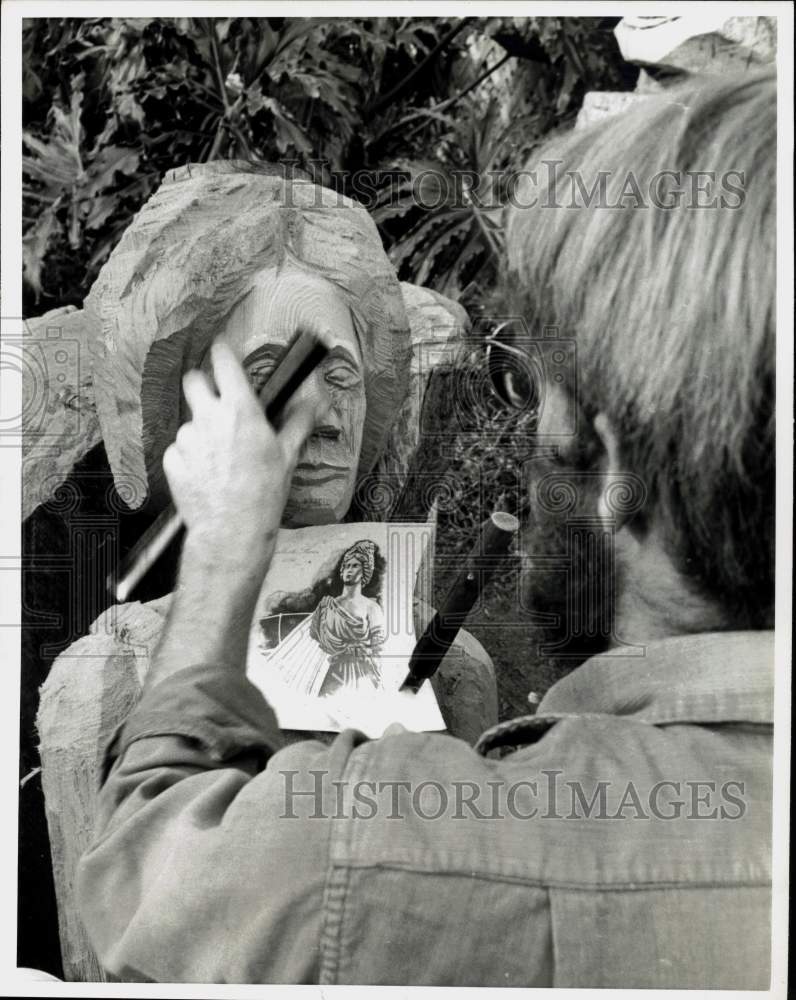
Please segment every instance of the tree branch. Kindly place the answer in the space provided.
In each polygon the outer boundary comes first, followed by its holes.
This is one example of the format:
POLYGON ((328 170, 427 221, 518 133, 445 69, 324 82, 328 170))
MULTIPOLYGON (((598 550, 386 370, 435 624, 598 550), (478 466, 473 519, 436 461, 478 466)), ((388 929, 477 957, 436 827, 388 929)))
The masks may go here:
POLYGON ((483 72, 476 80, 462 91, 436 107, 435 110, 446 110, 468 94, 476 87, 502 66, 506 62, 511 58, 511 54, 507 53, 503 58, 483 72))
POLYGON ((536 37, 522 38, 519 34, 506 31, 500 31, 495 33, 490 37, 508 53, 516 57, 543 64, 550 65, 551 61, 550 56, 536 37))
MULTIPOLYGON (((418 118, 425 118, 432 114, 435 115, 447 110, 464 97, 503 65, 511 56, 507 54, 481 74, 470 84, 460 92, 430 109, 423 109, 410 115, 391 126, 377 137, 377 141, 381 141, 384 136, 418 118)), ((403 137, 405 141, 412 136, 425 123, 421 122, 403 137)))
POLYGON ((414 80, 453 39, 469 22, 473 21, 474 17, 465 17, 442 38, 419 64, 397 85, 390 91, 377 100, 367 111, 369 116, 374 115, 403 95, 411 86, 414 80))
POLYGON ((212 19, 207 18, 205 21, 207 33, 209 37, 209 41, 219 88, 219 93, 225 112, 229 112, 230 107, 227 95, 224 75, 222 70, 215 29, 212 19))

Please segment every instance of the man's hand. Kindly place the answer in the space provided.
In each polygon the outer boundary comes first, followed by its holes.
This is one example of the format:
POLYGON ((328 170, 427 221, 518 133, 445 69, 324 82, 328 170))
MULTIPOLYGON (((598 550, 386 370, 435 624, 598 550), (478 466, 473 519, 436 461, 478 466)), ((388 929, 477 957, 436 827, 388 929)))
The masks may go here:
POLYGON ((183 384, 193 419, 180 428, 175 443, 166 450, 163 463, 174 501, 187 527, 178 584, 146 684, 152 685, 184 667, 199 663, 224 662, 234 669, 244 670, 249 627, 262 583, 269 566, 296 462, 302 445, 329 403, 319 379, 308 379, 290 402, 279 432, 269 425, 240 365, 229 346, 217 343, 212 350, 213 373, 218 390, 217 396, 206 377, 197 371, 187 374, 183 384))
POLYGON ((209 562, 238 562, 243 556, 250 564, 268 560, 280 524, 298 454, 315 423, 324 400, 318 398, 317 386, 306 386, 293 398, 278 433, 270 426, 238 360, 228 346, 220 342, 212 346, 213 373, 218 390, 217 396, 206 376, 200 371, 189 372, 182 383, 193 418, 179 428, 175 441, 164 454, 163 465, 175 503, 188 529, 186 545, 204 552, 209 562))

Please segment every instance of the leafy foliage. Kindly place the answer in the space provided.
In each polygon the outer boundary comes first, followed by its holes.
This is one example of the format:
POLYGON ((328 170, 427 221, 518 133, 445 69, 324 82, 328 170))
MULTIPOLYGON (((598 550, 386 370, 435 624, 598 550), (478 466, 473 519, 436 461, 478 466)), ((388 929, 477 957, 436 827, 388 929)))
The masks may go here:
POLYGON ((448 131, 439 138, 436 159, 398 160, 396 165, 404 171, 404 178, 398 186, 392 185, 383 191, 373 213, 374 218, 389 233, 397 219, 402 222, 402 230, 392 244, 391 257, 397 269, 419 284, 431 283, 444 294, 457 298, 464 287, 480 287, 481 282, 489 279, 502 251, 500 220, 510 157, 506 155, 506 138, 515 126, 505 126, 500 119, 498 101, 493 96, 482 116, 471 100, 468 105, 469 114, 458 120, 448 117, 448 131))
POLYGON ((23 28, 24 211, 25 229, 23 255, 26 307, 31 313, 64 304, 80 304, 125 227, 171 166, 220 158, 291 162, 356 197, 355 173, 372 170, 377 182, 371 207, 402 277, 429 284, 455 297, 478 297, 491 280, 500 246, 499 207, 505 195, 505 175, 542 136, 572 118, 585 87, 625 88, 630 85, 610 31, 614 19, 558 18, 97 18, 30 19, 23 28), (394 170, 403 171, 400 185, 382 182, 394 170))

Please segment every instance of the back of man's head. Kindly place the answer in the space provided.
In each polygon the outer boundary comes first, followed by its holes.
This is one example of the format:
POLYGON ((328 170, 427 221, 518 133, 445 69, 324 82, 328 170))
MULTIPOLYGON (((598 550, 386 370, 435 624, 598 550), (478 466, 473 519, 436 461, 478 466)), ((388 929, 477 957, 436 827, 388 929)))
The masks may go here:
POLYGON ((645 507, 631 525, 641 538, 654 527, 677 570, 694 588, 721 608, 730 627, 769 627, 773 615, 774 481, 776 89, 772 73, 696 82, 642 102, 637 109, 558 141, 530 165, 508 225, 508 244, 515 309, 528 319, 535 334, 550 324, 577 340, 577 376, 571 385, 586 433, 593 433, 593 417, 604 412, 617 437, 622 467, 642 479, 648 493, 645 507))

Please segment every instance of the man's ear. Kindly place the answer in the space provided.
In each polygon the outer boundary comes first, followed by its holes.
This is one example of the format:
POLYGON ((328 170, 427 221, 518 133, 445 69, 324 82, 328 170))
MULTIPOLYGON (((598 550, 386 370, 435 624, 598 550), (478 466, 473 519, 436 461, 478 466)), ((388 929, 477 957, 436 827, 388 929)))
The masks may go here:
POLYGON ((602 452, 600 467, 604 484, 598 499, 598 513, 601 518, 613 520, 616 524, 617 529, 621 529, 629 517, 618 512, 616 506, 610 503, 609 497, 611 489, 616 487, 618 482, 625 482, 627 477, 621 465, 619 440, 611 421, 604 412, 599 412, 596 416, 593 423, 594 429, 602 445, 602 452))

